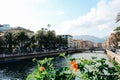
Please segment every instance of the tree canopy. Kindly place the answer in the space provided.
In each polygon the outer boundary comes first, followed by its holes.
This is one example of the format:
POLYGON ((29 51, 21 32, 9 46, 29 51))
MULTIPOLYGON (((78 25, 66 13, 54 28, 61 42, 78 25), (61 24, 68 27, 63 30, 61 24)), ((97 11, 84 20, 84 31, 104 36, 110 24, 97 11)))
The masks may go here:
POLYGON ((40 29, 42 30, 37 30, 39 31, 35 34, 31 36, 32 35, 28 35, 26 31, 20 31, 13 33, 15 32, 6 32, 4 36, 0 37, 0 50, 4 51, 3 52, 4 53, 24 53, 36 51, 49 50, 60 49, 62 46, 62 48, 67 46, 67 40, 66 40, 63 38, 58 38, 56 35, 55 31, 53 30, 49 30, 45 28, 40 29), (4 50, 3 49, 4 47, 4 50))

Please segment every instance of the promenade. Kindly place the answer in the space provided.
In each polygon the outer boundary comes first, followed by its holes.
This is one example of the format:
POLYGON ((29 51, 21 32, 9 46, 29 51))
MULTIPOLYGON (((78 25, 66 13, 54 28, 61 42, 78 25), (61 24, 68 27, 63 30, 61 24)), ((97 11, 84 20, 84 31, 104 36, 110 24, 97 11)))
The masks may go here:
POLYGON ((81 49, 77 49, 73 50, 66 50, 52 51, 38 52, 27 53, 23 53, 19 54, 20 53, 16 54, 0 54, 0 63, 3 62, 1 63, 5 62, 10 61, 8 62, 15 60, 13 61, 17 60, 16 61, 18 60, 29 59, 33 58, 42 57, 55 56, 65 52, 69 54, 72 53, 76 52, 80 52, 84 50, 81 49))
MULTIPOLYGON (((90 50, 76 49, 74 50, 67 50, 53 51, 39 52, 26 53, 18 54, 0 54, 0 63, 3 62, 5 62, 15 60, 19 60, 30 59, 34 58, 43 57, 56 56, 64 52, 65 52, 69 54, 77 52, 81 52, 88 51, 90 52, 90 50)), ((106 50, 107 55, 110 59, 114 60, 118 63, 120 64, 120 54, 117 54, 109 50, 106 50)))
POLYGON ((109 50, 106 50, 106 52, 109 58, 116 61, 119 65, 120 63, 120 54, 117 54, 109 50))
POLYGON ((15 54, 1 54, 0 57, 0 61, 3 62, 13 60, 20 60, 33 58, 37 57, 35 58, 39 57, 43 57, 47 56, 45 57, 51 56, 55 55, 53 56, 58 55, 60 55, 58 54, 65 52, 63 51, 57 51, 59 52, 53 51, 55 52, 37 52, 29 53, 15 54))

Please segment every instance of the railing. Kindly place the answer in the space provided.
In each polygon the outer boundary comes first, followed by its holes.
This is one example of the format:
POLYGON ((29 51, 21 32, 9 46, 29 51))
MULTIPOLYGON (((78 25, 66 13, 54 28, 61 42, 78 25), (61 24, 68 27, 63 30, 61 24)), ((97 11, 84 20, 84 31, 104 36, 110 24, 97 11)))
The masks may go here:
POLYGON ((69 50, 65 50, 51 51, 37 52, 25 53, 11 54, 0 54, 0 61, 5 61, 15 59, 19 60, 17 59, 27 59, 31 58, 38 57, 50 56, 59 55, 61 53, 66 52, 68 54, 78 52, 91 51, 88 49, 73 49, 69 50))
MULTIPOLYGON (((70 53, 75 52, 79 52, 90 51, 90 49, 72 49, 70 50, 62 50, 54 51, 50 51, 38 52, 34 51, 36 52, 25 53, 21 53, 13 54, 6 54, 4 53, 0 54, 0 58, 3 57, 7 57, 18 56, 22 56, 34 54, 41 54, 52 53, 56 53, 60 52, 58 53, 62 52, 66 52, 70 53)), ((94 51, 97 51, 97 49, 94 49, 94 51)), ((102 50, 104 50, 103 48, 102 50)), ((99 51, 99 50, 98 49, 98 51, 99 51)))
POLYGON ((77 51, 81 51, 79 50, 61 50, 57 51, 52 51, 38 52, 25 53, 11 54, 0 54, 0 61, 6 61, 14 59, 18 60, 19 59, 27 59, 31 58, 38 57, 50 56, 59 55, 60 53, 67 52, 69 55, 69 53, 73 53, 77 51))
POLYGON ((107 52, 108 57, 113 60, 115 60, 119 65, 120 63, 120 55, 117 54, 109 50, 106 50, 107 52))

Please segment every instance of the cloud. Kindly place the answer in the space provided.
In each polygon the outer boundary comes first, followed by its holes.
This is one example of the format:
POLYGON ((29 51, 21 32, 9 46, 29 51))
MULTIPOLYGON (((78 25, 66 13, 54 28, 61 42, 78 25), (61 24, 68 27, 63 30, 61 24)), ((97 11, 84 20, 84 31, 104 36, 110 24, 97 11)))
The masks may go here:
MULTIPOLYGON (((87 30, 87 34, 88 34, 92 33, 90 31, 97 30, 98 33, 97 34, 95 33, 93 35, 97 36, 98 34, 102 32, 103 34, 100 34, 100 36, 104 36, 105 33, 108 33, 108 31, 110 32, 111 30, 115 28, 115 26, 117 26, 115 22, 115 21, 117 14, 120 10, 120 0, 100 0, 98 3, 96 8, 93 8, 87 13, 83 16, 78 17, 78 18, 73 20, 65 21, 61 24, 60 23, 60 28, 63 28, 64 29, 63 33, 67 33, 66 32, 73 34, 72 33, 77 34, 79 34, 79 32, 84 34, 87 30), (72 30, 70 33, 70 29, 72 29, 72 30)), ((93 31, 95 32, 97 31, 93 31)))
MULTIPOLYGON (((48 23, 50 23, 56 26, 57 24, 58 23, 62 21, 62 19, 66 20, 67 17, 69 17, 66 12, 66 16, 65 14, 64 16, 65 12, 59 7, 54 8, 50 5, 53 5, 53 2, 50 2, 50 0, 0 0, 1 5, 0 6, 0 11, 1 9, 0 16, 0 23, 3 24, 8 24, 12 25, 11 27, 17 26, 21 26, 27 28, 28 30, 28 28, 34 31, 41 29, 41 27, 47 26, 48 23), (56 22, 54 21, 60 21, 58 22, 54 23, 56 22), (49 6, 51 7, 48 7, 49 6), (60 16, 61 15, 63 16, 60 16)), ((59 26, 55 27, 50 27, 54 29, 55 29, 57 33, 60 33, 65 34, 63 33, 75 35, 84 34, 96 35, 102 36, 107 33, 111 31, 115 28, 115 26, 119 25, 120 22, 116 23, 115 24, 116 20, 115 21, 117 14, 120 10, 120 0, 99 0, 97 6, 91 9, 83 16, 79 16, 78 18, 71 20, 63 21, 59 26)))
POLYGON ((100 24, 102 25, 98 25, 98 29, 101 31, 110 27, 106 24, 100 24))
POLYGON ((10 24, 12 28, 13 27, 20 26, 31 30, 36 31, 42 28, 39 26, 43 26, 44 23, 45 25, 44 21, 45 23, 45 18, 48 16, 44 17, 47 13, 47 11, 42 11, 41 13, 41 11, 37 9, 37 10, 35 9, 39 6, 37 5, 42 5, 46 3, 47 0, 0 0, 1 5, 0 6, 0 23, 3 24, 10 24))
POLYGON ((58 10, 56 14, 57 15, 63 15, 64 13, 62 10, 58 10))

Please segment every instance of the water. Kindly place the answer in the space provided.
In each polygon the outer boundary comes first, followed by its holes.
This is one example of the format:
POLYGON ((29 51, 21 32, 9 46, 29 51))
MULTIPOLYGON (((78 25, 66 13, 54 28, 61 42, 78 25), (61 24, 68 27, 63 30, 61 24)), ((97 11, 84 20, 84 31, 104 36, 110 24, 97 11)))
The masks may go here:
POLYGON ((26 76, 30 73, 36 68, 36 64, 31 61, 32 60, 28 60, 26 61, 21 61, 12 63, 2 64, 0 66, 0 80, 25 80, 26 76))
MULTIPOLYGON (((0 80, 25 80, 28 74, 32 73, 35 69, 36 67, 36 63, 32 62, 32 60, 23 60, 25 61, 13 62, 15 63, 0 64, 0 80)), ((83 58, 81 57, 87 58, 87 59, 92 57, 93 56, 100 58, 107 58, 108 59, 106 55, 107 54, 105 54, 102 52, 93 53, 89 53, 85 52, 87 53, 76 53, 69 56, 72 57, 81 58, 79 57, 83 58)), ((65 60, 62 58, 56 57, 55 60, 56 67, 61 67, 65 65, 65 60)))
POLYGON ((103 58, 104 58, 108 59, 107 55, 103 52, 105 51, 97 51, 93 53, 85 52, 87 53, 80 53, 72 54, 71 57, 80 58, 85 57, 83 58, 90 59, 92 57, 97 57, 98 59, 103 58))

